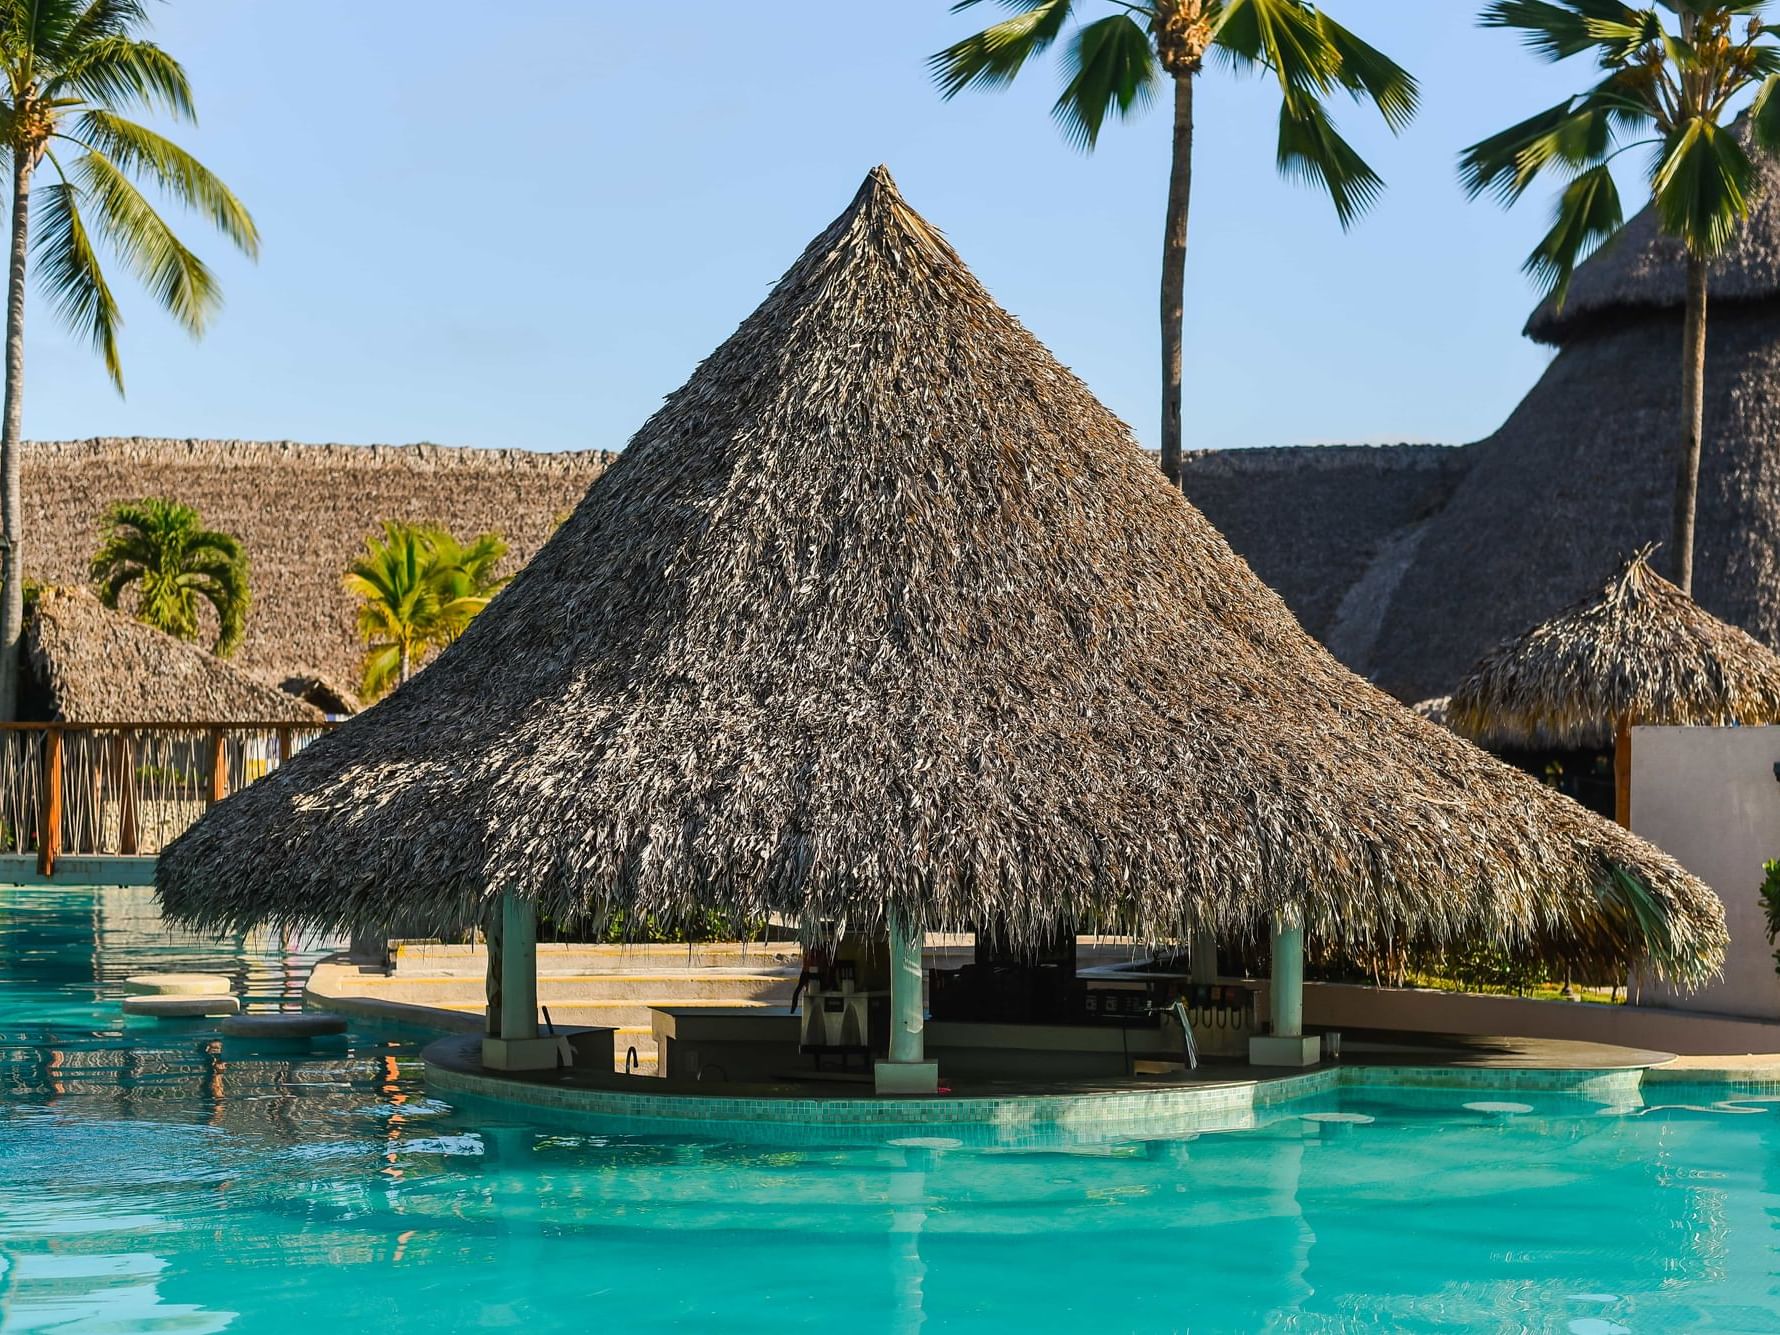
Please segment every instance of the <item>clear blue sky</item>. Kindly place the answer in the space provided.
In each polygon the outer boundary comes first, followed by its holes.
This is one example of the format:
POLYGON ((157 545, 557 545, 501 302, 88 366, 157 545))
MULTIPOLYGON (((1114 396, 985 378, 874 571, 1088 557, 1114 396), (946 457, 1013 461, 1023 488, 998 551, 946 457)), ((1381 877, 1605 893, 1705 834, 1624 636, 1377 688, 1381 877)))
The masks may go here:
MULTIPOLYGON (((1156 436, 1156 280, 1167 149, 1163 108, 1109 130, 1093 156, 1071 150, 1046 116, 1059 79, 1049 60, 1010 91, 938 101, 923 58, 994 11, 949 15, 945 0, 620 3, 616 0, 307 0, 307 4, 179 0, 160 9, 156 36, 188 64, 203 120, 183 138, 234 185, 262 224, 265 252, 256 266, 230 256, 195 223, 189 231, 223 275, 228 308, 200 344, 134 298, 126 302, 126 401, 113 395, 91 353, 56 330, 45 302, 33 298, 25 430, 35 438, 133 434, 616 449, 754 305, 876 162, 887 162, 913 204, 947 232, 983 281, 1150 444, 1156 436)), ((1187 442, 1190 447, 1338 441, 1470 441, 1492 431, 1539 374, 1547 355, 1518 334, 1535 298, 1518 265, 1547 222, 1547 193, 1509 212, 1463 199, 1452 164, 1459 148, 1570 91, 1589 71, 1541 66, 1508 34, 1477 30, 1468 0, 1330 0, 1330 9, 1421 78, 1425 111, 1400 141, 1357 106, 1340 118, 1391 185, 1382 205, 1344 236, 1323 199, 1275 176, 1271 147, 1277 103, 1266 86, 1213 67, 1202 81, 1188 304, 1187 442)))

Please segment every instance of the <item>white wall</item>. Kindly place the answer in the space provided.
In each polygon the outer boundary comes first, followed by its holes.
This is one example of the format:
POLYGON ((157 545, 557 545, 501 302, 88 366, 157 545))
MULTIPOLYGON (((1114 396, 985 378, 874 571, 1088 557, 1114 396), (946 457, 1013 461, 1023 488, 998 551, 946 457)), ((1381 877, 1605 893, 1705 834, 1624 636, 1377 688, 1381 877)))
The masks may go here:
POLYGON ((1644 1003, 1762 1019, 1780 1019, 1780 985, 1758 895, 1764 861, 1780 857, 1780 784, 1773 767, 1780 762, 1780 727, 1736 728, 1635 727, 1632 732, 1631 824, 1634 831, 1664 849, 1713 888, 1723 902, 1731 939, 1722 980, 1691 994, 1678 994, 1660 985, 1643 991, 1644 1003))

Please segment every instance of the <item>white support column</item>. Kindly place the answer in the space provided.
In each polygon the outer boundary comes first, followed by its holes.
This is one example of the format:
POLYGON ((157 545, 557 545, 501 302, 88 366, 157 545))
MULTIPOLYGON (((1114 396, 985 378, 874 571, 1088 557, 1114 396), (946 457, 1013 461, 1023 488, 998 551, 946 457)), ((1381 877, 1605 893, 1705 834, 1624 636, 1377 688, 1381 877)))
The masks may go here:
POLYGON ((537 921, 535 904, 517 895, 504 895, 501 910, 502 924, 498 946, 501 958, 498 1035, 483 1039, 482 1058, 483 1066, 500 1070, 542 1070, 573 1063, 566 1038, 538 1034, 537 921))
POLYGON ((874 1080, 878 1093, 932 1094, 937 1092, 937 1064, 924 1059, 924 1027, 925 1023, 923 950, 924 934, 913 930, 902 918, 891 915, 889 938, 891 983, 889 1058, 874 1066, 874 1080))
POLYGON ((1314 1065, 1320 1058, 1320 1038, 1303 1036, 1303 931, 1301 915, 1294 910, 1278 914, 1274 917, 1271 945, 1271 1034, 1250 1039, 1250 1061, 1252 1065, 1298 1067, 1314 1065))
POLYGON ((1274 1035, 1284 1038, 1302 1037, 1303 1028, 1303 930, 1301 924, 1282 916, 1275 918, 1272 939, 1271 1009, 1274 1035))

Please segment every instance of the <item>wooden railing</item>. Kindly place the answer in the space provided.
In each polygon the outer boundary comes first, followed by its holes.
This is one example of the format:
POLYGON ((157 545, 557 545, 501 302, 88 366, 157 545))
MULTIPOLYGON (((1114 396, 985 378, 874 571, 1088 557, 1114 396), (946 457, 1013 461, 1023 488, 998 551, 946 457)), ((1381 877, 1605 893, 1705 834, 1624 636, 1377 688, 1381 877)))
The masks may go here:
POLYGON ((49 877, 62 853, 145 855, 157 853, 217 802, 286 761, 334 724, 270 723, 182 724, 114 722, 0 724, 0 853, 36 853, 39 874, 49 877))

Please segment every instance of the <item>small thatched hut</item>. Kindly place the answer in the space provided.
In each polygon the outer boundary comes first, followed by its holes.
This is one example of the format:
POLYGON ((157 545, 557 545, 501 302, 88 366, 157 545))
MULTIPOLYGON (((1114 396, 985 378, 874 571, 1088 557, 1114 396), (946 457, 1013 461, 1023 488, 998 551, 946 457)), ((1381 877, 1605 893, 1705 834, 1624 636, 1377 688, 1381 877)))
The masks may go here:
POLYGON ((1652 569, 1647 548, 1626 561, 1600 591, 1495 648, 1477 664, 1454 691, 1448 709, 1450 724, 1461 734, 1492 748, 1615 749, 1619 815, 1624 822, 1630 727, 1637 724, 1718 726, 1780 723, 1780 656, 1741 630, 1720 621, 1652 569))
POLYGON ((614 911, 671 916, 708 909, 893 936, 997 922, 1017 944, 1090 923, 1171 942, 1198 926, 1248 934, 1276 917, 1352 945, 1413 938, 1552 945, 1593 961, 1644 957, 1686 979, 1712 972, 1725 942, 1717 900, 1671 859, 1412 713, 1334 661, 1143 454, 1125 427, 990 296, 879 168, 754 312, 642 429, 538 555, 428 670, 199 822, 161 858, 157 880, 167 913, 194 926, 377 923, 393 906, 446 923, 483 919, 503 896, 557 918, 614 911))
POLYGON ((279 683, 280 689, 312 706, 331 718, 342 718, 361 712, 364 706, 357 695, 321 674, 301 673, 282 678, 279 683))
POLYGON ((25 628, 24 716, 51 722, 208 723, 253 722, 317 723, 323 721, 321 710, 236 668, 199 645, 184 642, 104 606, 90 589, 74 587, 45 589, 39 594, 25 628))

